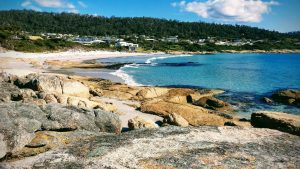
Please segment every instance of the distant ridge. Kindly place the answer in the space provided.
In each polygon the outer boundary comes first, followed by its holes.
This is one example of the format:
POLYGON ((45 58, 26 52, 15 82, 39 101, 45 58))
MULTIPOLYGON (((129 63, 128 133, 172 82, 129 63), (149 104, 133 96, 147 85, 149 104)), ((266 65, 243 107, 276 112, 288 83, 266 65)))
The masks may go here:
POLYGON ((68 13, 55 13, 39 12, 28 10, 11 10, 9 11, 0 11, 0 26, 16 26, 25 31, 36 33, 48 32, 55 33, 62 33, 84 35, 104 36, 109 35, 144 35, 158 37, 165 37, 177 35, 181 38, 186 39, 196 39, 209 37, 230 38, 262 39, 275 40, 291 36, 297 36, 299 35, 281 33, 247 26, 235 25, 226 25, 197 22, 182 22, 174 20, 158 19, 154 18, 142 17, 131 18, 127 17, 122 18, 120 17, 97 17, 90 15, 83 15, 68 13))

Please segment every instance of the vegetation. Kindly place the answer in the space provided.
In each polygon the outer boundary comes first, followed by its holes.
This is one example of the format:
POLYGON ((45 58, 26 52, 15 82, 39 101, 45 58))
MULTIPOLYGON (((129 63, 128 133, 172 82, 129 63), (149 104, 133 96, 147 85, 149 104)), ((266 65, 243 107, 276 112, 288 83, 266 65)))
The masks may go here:
POLYGON ((183 22, 171 20, 149 18, 141 17, 143 18, 96 17, 89 15, 83 15, 67 13, 53 13, 39 12, 24 10, 13 10, 9 11, 0 11, 0 42, 2 47, 18 51, 36 52, 40 52, 52 50, 60 50, 73 48, 116 50, 122 51, 128 48, 115 48, 112 44, 106 43, 93 44, 88 46, 62 39, 52 39, 30 40, 27 34, 36 35, 43 33, 58 33, 88 36, 108 36, 125 37, 125 41, 134 43, 138 43, 140 47, 139 51, 188 51, 192 52, 207 51, 238 50, 263 50, 286 49, 300 49, 299 41, 300 37, 299 32, 283 33, 245 26, 235 25, 228 25, 212 24, 197 22, 183 22), (234 46, 218 45, 211 43, 206 43, 204 46, 197 43, 190 43, 181 39, 195 41, 209 37, 214 37, 217 39, 224 39, 228 40, 239 39, 261 40, 251 45, 234 46), (160 41, 161 38, 172 36, 178 35, 179 43, 173 43, 160 41), (136 38, 141 35, 152 37, 157 41, 147 41, 142 38, 136 38))
POLYGON ((83 15, 67 13, 51 13, 22 10, 12 10, 8 11, 0 11, 0 23, 2 26, 13 25, 18 27, 25 31, 36 33, 49 32, 58 33, 99 36, 112 35, 144 35, 153 36, 159 38, 177 35, 182 39, 193 39, 206 38, 210 36, 224 38, 266 39, 277 40, 289 36, 294 36, 291 34, 283 34, 278 32, 245 26, 237 25, 226 25, 195 22, 182 22, 174 20, 159 19, 142 17, 132 18, 108 17, 97 17, 90 15, 83 15))

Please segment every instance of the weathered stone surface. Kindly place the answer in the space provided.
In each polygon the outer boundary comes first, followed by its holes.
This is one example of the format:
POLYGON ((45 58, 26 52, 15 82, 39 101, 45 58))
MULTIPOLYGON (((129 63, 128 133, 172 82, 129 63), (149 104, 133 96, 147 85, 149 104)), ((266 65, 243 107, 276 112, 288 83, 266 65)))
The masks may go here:
POLYGON ((21 94, 20 90, 15 86, 13 84, 5 82, 0 82, 0 102, 8 102, 14 100, 12 101, 17 101, 21 100, 22 97, 21 94))
MULTIPOLYGON (((64 138, 69 138, 70 141, 67 147, 60 146, 53 150, 38 155, 17 160, 18 161, 4 161, 0 164, 0 168, 10 169, 11 168, 81 168, 299 168, 300 166, 300 141, 299 137, 278 131, 267 129, 252 128, 244 129, 233 127, 208 127, 208 126, 189 128, 172 127, 164 127, 154 130, 149 129, 139 130, 134 130, 120 135, 106 134, 92 135, 85 132, 64 132, 64 138)), ((54 133, 48 133, 48 135, 54 135, 54 133)))
POLYGON ((77 81, 64 80, 62 84, 62 91, 64 95, 75 96, 80 97, 84 97, 88 98, 90 96, 89 89, 88 87, 81 83, 77 81))
POLYGON ((208 110, 201 107, 185 104, 180 104, 167 102, 163 101, 153 102, 149 101, 151 102, 146 102, 141 105, 141 111, 147 113, 149 113, 165 117, 171 113, 176 113, 181 116, 188 121, 190 125, 196 126, 207 125, 213 125, 220 126, 224 125, 225 119, 222 117, 211 113, 210 114, 208 110))
POLYGON ((274 100, 274 101, 290 105, 299 106, 300 106, 300 91, 298 90, 288 89, 286 90, 278 91, 273 94, 272 97, 274 100))
POLYGON ((213 97, 203 97, 198 100, 194 102, 194 105, 200 106, 206 108, 214 110, 219 110, 230 109, 230 105, 227 103, 221 100, 217 99, 213 97))
POLYGON ((166 94, 167 94, 170 89, 166 88, 148 87, 150 88, 145 88, 140 91, 137 93, 137 97, 141 99, 141 100, 154 98, 162 96, 166 94))
POLYGON ((0 105, 0 132, 4 137, 6 141, 7 148, 6 153, 9 152, 13 153, 23 148, 34 136, 34 132, 41 128, 41 123, 38 119, 42 120, 46 118, 46 115, 36 106, 27 104, 17 103, 4 103, 0 105))
POLYGON ((300 136, 300 117, 299 115, 295 115, 279 112, 275 112, 261 111, 259 112, 253 113, 251 116, 251 124, 255 127, 267 128, 276 129, 281 131, 286 132, 300 136))
POLYGON ((36 91, 40 91, 52 94, 62 94, 62 82, 60 77, 53 75, 37 75, 35 76, 33 75, 28 77, 27 76, 28 82, 22 85, 24 87, 32 89, 36 91))
POLYGON ((175 113, 172 113, 168 115, 164 120, 164 122, 168 123, 169 124, 178 126, 183 127, 188 127, 189 125, 189 124, 184 118, 179 115, 175 113))
POLYGON ((97 127, 98 127, 101 132, 107 132, 119 134, 121 131, 121 121, 118 115, 111 113, 105 112, 99 109, 94 111, 95 117, 95 123, 97 127))
POLYGON ((51 94, 46 94, 46 96, 44 98, 45 102, 48 103, 57 103, 58 102, 55 96, 51 94))
POLYGON ((31 97, 37 98, 37 96, 35 92, 31 89, 20 89, 20 94, 21 92, 22 99, 27 98, 33 98, 31 97))
POLYGON ((0 159, 4 157, 8 151, 7 149, 7 145, 5 140, 4 139, 4 135, 0 133, 0 159))
POLYGON ((128 120, 128 125, 129 129, 133 130, 147 128, 158 128, 158 124, 157 126, 154 122, 148 121, 138 116, 135 117, 135 118, 128 120))

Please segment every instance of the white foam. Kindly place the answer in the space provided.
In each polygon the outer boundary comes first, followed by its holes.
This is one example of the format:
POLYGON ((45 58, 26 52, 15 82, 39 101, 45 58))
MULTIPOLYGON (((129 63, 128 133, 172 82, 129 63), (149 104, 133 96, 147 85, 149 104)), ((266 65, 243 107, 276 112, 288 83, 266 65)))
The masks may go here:
POLYGON ((125 71, 122 70, 122 68, 114 72, 110 73, 111 74, 120 78, 124 80, 127 85, 134 86, 143 86, 143 85, 136 82, 135 81, 132 77, 133 76, 128 75, 125 71))
POLYGON ((194 56, 192 55, 165 55, 167 56, 154 57, 150 58, 145 61, 146 64, 150 64, 154 61, 156 60, 160 60, 168 58, 184 57, 194 56))

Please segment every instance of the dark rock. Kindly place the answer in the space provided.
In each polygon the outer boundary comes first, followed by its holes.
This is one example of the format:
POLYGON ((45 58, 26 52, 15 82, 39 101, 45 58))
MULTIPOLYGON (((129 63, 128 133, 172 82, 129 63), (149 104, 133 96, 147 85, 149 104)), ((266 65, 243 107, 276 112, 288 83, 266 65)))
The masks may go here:
POLYGON ((275 92, 272 96, 272 98, 275 100, 273 101, 279 102, 285 104, 297 106, 300 106, 300 92, 299 90, 287 89, 288 90, 283 90, 275 92))
POLYGON ((293 134, 300 136, 300 117, 299 115, 295 115, 279 112, 275 112, 261 111, 259 112, 253 113, 251 116, 251 123, 254 127, 267 128, 276 129, 285 132, 293 134))
POLYGON ((230 121, 228 121, 224 123, 224 126, 237 126, 234 122, 230 121))
POLYGON ((270 104, 273 103, 273 100, 267 97, 265 97, 261 98, 261 100, 262 102, 270 104))

